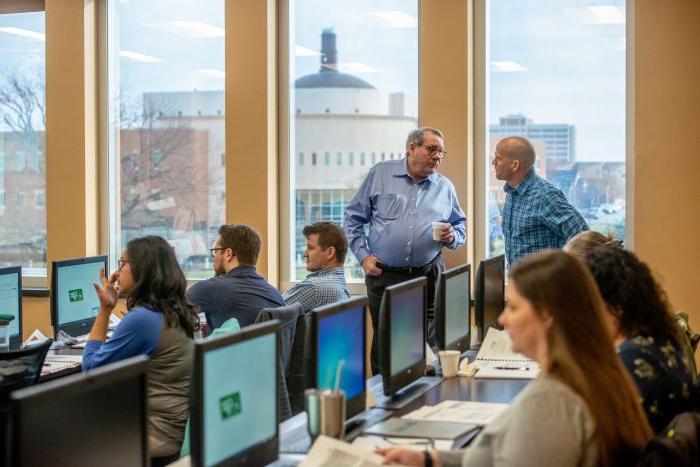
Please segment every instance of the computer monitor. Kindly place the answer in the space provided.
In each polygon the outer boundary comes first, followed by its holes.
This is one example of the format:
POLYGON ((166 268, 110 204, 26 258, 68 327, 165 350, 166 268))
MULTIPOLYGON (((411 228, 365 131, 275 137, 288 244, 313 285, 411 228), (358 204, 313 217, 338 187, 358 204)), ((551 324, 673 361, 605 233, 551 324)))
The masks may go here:
POLYGON ((21 267, 12 267, 0 268, 0 314, 9 314, 14 316, 14 320, 10 321, 9 330, 10 337, 9 342, 11 349, 16 349, 20 347, 22 340, 22 309, 21 292, 22 288, 21 275, 21 267))
POLYGON ((101 267, 107 273, 107 255, 66 260, 52 262, 51 293, 51 316, 56 338, 60 329, 72 337, 86 335, 90 330, 100 307, 99 299, 93 287, 94 282, 99 284, 101 267))
POLYGON ((144 356, 138 356, 89 371, 16 391, 11 396, 11 411, 10 466, 34 466, 54 463, 64 465, 83 465, 148 466, 147 409, 147 375, 148 359, 144 356))
POLYGON ((380 367, 383 380, 383 391, 386 396, 393 396, 402 388, 410 384, 423 376, 425 371, 426 313, 426 287, 427 281, 425 277, 421 277, 392 286, 386 287, 381 302, 379 324, 380 367))
POLYGON ((346 400, 346 417, 350 418, 365 410, 366 402, 366 308, 368 301, 365 296, 346 300, 314 309, 311 314, 310 341, 307 387, 321 389, 330 389, 334 387, 337 369, 340 361, 344 361, 339 387, 344 391, 346 400))
POLYGON ((438 288, 439 294, 435 316, 436 341, 438 349, 447 350, 456 350, 463 351, 469 348, 471 316, 470 301, 470 295, 471 267, 467 263, 446 271, 441 274, 438 288))
POLYGON ((489 327, 495 327, 500 328, 498 322, 498 318, 504 307, 505 275, 505 255, 500 255, 480 262, 477 272, 475 286, 475 319, 479 332, 479 339, 482 341, 489 327))
POLYGON ((191 412, 191 461, 193 466, 226 466, 265 465, 277 459, 279 442, 278 431, 278 348, 279 322, 275 320, 262 324, 249 326, 238 332, 206 338, 195 343, 191 412))

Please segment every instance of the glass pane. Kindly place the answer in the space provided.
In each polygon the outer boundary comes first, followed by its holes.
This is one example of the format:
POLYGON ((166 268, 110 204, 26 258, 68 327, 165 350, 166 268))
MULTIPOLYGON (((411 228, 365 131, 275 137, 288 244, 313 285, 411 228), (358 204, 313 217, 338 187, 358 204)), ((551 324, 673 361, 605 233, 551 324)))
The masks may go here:
MULTIPOLYGON (((305 224, 321 221, 342 222, 345 207, 373 164, 379 161, 375 154, 395 153, 401 158, 408 133, 417 126, 418 56, 418 0, 361 0, 353 2, 334 0, 298 0, 293 3, 290 16, 290 120, 291 134, 290 154, 305 153, 312 155, 310 164, 301 164, 298 159, 291 169, 292 215, 290 250, 291 265, 290 278, 298 281, 307 275, 303 255, 306 243, 301 231, 305 224), (325 158, 329 154, 335 154, 335 161, 325 158), (316 159, 316 154, 324 156, 324 162, 316 159)), ((364 276, 354 256, 348 251, 345 267, 348 280, 360 281, 364 276)))
POLYGON ((46 276, 45 159, 45 12, 28 13, 0 15, 0 266, 22 265, 24 275, 46 276))
POLYGON ((111 253, 113 262, 130 239, 145 235, 160 235, 170 242, 188 278, 210 277, 212 267, 209 249, 215 240, 218 228, 225 220, 224 41, 224 0, 173 0, 166 4, 158 0, 144 0, 128 2, 112 0, 108 14, 110 97, 110 156, 112 160, 112 224, 111 253))
MULTIPOLYGON (((541 0, 525 2, 518 0, 488 0, 487 5, 487 112, 489 151, 485 156, 491 163, 496 142, 504 136, 514 135, 526 137, 533 143, 537 154, 536 173, 554 184, 579 211, 592 229, 625 239, 625 97, 626 33, 625 0, 607 0, 603 3, 589 0, 541 0)), ((502 181, 496 180, 493 166, 488 164, 487 212, 489 217, 487 234, 488 255, 503 253, 504 245, 500 224, 505 196, 502 181)))

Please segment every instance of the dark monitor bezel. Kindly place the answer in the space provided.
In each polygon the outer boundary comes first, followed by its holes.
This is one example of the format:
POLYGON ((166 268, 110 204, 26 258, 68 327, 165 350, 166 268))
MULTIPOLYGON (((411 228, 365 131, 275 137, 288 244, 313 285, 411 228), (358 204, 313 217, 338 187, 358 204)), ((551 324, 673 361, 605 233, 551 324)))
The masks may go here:
MULTIPOLYGON (((320 321, 326 318, 348 310, 363 307, 362 320, 362 325, 363 331, 361 332, 362 348, 362 369, 363 379, 366 383, 366 337, 367 315, 368 298, 363 296, 345 300, 313 309, 311 313, 309 359, 306 383, 306 388, 316 388, 318 379, 318 356, 321 349, 318 341, 319 337, 319 329, 320 321)), ((366 407, 366 384, 365 384, 361 393, 351 399, 346 399, 346 417, 350 418, 364 411, 366 407)))
MULTIPOLYGON (((22 433, 20 420, 27 407, 36 404, 44 404, 68 394, 73 398, 77 394, 85 393, 93 390, 98 391, 116 381, 134 377, 139 377, 142 389, 140 430, 141 446, 141 465, 145 466, 149 465, 148 442, 148 417, 147 386, 148 358, 144 356, 137 356, 110 364, 82 373, 71 375, 41 384, 21 389, 12 393, 10 397, 12 406, 10 456, 12 465, 23 465, 21 453, 17 452, 21 442, 22 433)), ((86 448, 76 441, 75 450, 80 451, 86 448)), ((111 436, 107 428, 104 432, 105 437, 111 436)))
POLYGON ((275 356, 274 379, 276 387, 275 394, 275 432, 274 436, 229 457, 215 465, 221 466, 266 465, 278 459, 279 443, 279 409, 278 405, 279 383, 279 377, 278 370, 281 364, 279 353, 279 321, 273 320, 265 323, 251 325, 240 330, 195 341, 194 348, 194 360, 190 410, 191 430, 190 442, 191 446, 191 464, 195 467, 204 466, 204 442, 206 434, 204 428, 204 357, 207 352, 243 342, 269 334, 275 334, 275 356))
POLYGON ((424 376, 425 370, 425 344, 427 336, 426 317, 427 289, 427 277, 419 277, 395 285, 386 287, 381 302, 378 332, 379 336, 380 362, 384 394, 389 397, 395 395, 399 390, 424 376), (408 367, 395 374, 391 367, 391 328, 392 298, 414 288, 423 288, 423 303, 422 312, 423 334, 422 357, 408 367))
MULTIPOLYGON (((499 315, 505 303, 505 256, 503 254, 481 261, 477 270, 475 285, 475 319, 481 341, 484 338, 487 326, 487 318, 485 315, 485 269, 494 264, 500 263, 503 274, 503 278, 502 291, 501 295, 503 298, 501 309, 498 313, 499 315)), ((500 328, 497 321, 498 315, 493 319, 489 319, 488 327, 494 326, 500 328)))
POLYGON ((23 340, 22 311, 22 270, 21 266, 12 266, 10 267, 6 267, 0 268, 0 276, 12 274, 17 274, 18 280, 18 310, 16 319, 17 319, 19 326, 19 334, 17 339, 10 336, 10 348, 15 349, 20 347, 23 340))
MULTIPOLYGON (((51 321, 54 331, 54 337, 58 339, 58 333, 59 329, 74 337, 86 334, 90 331, 94 318, 87 319, 66 323, 59 326, 57 297, 58 277, 58 272, 59 268, 84 264, 104 262, 105 277, 109 277, 108 266, 108 255, 98 255, 89 257, 77 258, 64 260, 52 261, 50 293, 50 307, 51 321), (84 329, 87 332, 74 332, 75 328, 81 331, 84 329)), ((99 278, 95 278, 96 283, 99 278)))
POLYGON ((435 323, 436 343, 439 350, 455 350, 464 351, 469 349, 471 333, 471 314, 470 299, 471 277, 471 264, 462 264, 441 273, 439 281, 439 305, 436 309, 435 316, 435 323), (452 342, 446 342, 447 336, 446 324, 447 304, 447 291, 446 284, 447 280, 460 275, 466 273, 467 276, 468 290, 464 291, 467 296, 467 319, 468 325, 465 333, 452 342))

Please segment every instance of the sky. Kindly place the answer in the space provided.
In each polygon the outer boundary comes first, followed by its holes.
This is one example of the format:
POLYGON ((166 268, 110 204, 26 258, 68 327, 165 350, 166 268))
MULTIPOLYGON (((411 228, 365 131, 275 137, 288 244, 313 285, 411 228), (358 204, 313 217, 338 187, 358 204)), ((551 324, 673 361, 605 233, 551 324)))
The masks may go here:
POLYGON ((576 126, 577 161, 625 161, 625 46, 624 1, 615 0, 606 2, 547 0, 499 0, 488 2, 487 59, 490 64, 488 92, 488 123, 498 123, 498 117, 508 114, 523 114, 537 123, 568 123, 576 126), (603 8, 584 8, 596 4, 608 6, 603 8), (496 71, 505 69, 518 71, 496 71))
MULTIPOLYGON (((625 47, 624 0, 487 0, 488 123, 497 123, 500 116, 521 112, 536 123, 568 123, 576 126, 577 159, 583 161, 623 161, 625 156, 625 47)), ((110 3, 113 70, 119 70, 121 90, 133 96, 152 91, 223 90, 224 52, 224 0, 117 0, 110 3)), ((320 34, 324 28, 333 28, 337 35, 340 69, 363 78, 382 91, 418 94, 418 57, 417 0, 291 0, 290 42, 296 45, 292 76, 296 78, 319 70, 320 34)), ((1 28, 13 27, 43 33, 43 13, 0 15, 0 76, 12 67, 37 68, 43 61, 43 42, 35 37, 18 36, 1 28)))

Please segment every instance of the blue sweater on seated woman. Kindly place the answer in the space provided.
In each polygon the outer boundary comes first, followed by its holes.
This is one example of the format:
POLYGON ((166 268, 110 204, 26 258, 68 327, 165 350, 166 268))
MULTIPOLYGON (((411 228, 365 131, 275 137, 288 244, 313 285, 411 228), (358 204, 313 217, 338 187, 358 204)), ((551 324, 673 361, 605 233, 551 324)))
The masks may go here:
POLYGON ((126 314, 114 331, 112 337, 105 342, 91 340, 87 342, 84 350, 82 366, 84 371, 139 355, 152 356, 157 348, 160 338, 164 315, 146 308, 140 307, 132 310, 126 314))
POLYGON ((158 451, 150 446, 156 446, 169 451, 179 451, 183 439, 185 426, 189 413, 189 389, 192 359, 192 341, 179 326, 167 326, 164 314, 143 307, 135 307, 127 313, 115 330, 111 338, 104 342, 97 340, 88 340, 83 355, 83 370, 87 370, 138 355, 149 356, 148 382, 149 426, 149 449, 152 454, 158 451))
POLYGON ((675 416, 685 411, 691 410, 691 392, 693 388, 693 377, 685 353, 674 345, 669 339, 649 336, 636 335, 626 339, 618 348, 618 354, 634 380, 642 398, 642 403, 650 424, 657 434, 668 425, 675 416))

